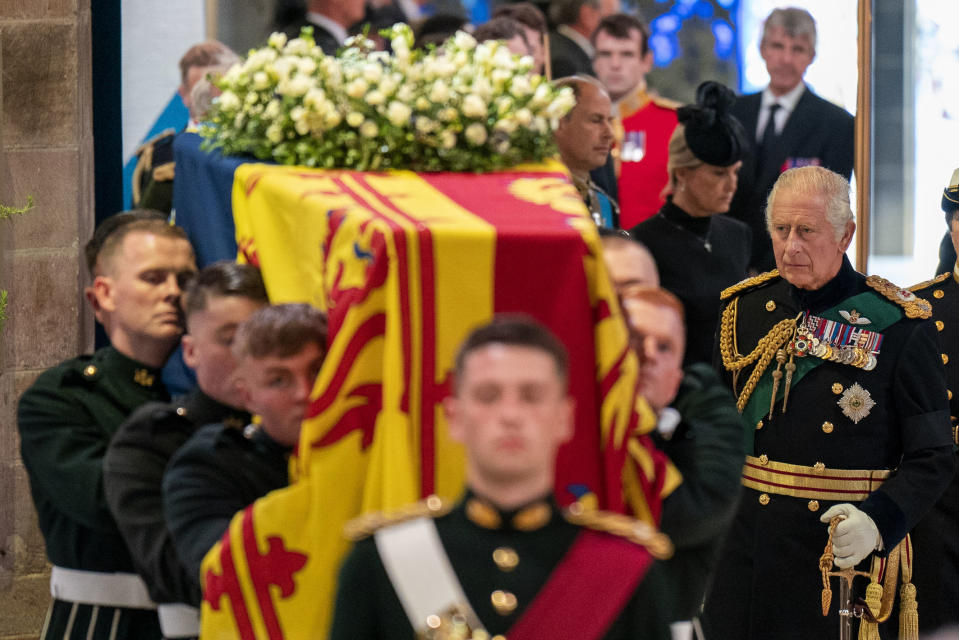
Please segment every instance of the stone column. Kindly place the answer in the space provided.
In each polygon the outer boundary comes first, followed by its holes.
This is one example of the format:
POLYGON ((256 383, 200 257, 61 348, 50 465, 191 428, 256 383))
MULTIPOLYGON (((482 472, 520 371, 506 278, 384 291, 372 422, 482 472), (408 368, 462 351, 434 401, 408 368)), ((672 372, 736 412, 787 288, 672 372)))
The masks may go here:
POLYGON ((0 612, 0 640, 35 638, 40 630, 49 601, 48 568, 25 473, 20 457, 15 415, 18 397, 42 371, 61 360, 92 348, 92 318, 82 302, 82 287, 86 280, 82 259, 82 245, 91 234, 93 217, 90 33, 90 4, 83 0, 0 0, 0 101, 0 204, 22 206, 31 195, 36 205, 28 213, 0 223, 0 289, 9 290, 8 319, 0 334, 0 612))

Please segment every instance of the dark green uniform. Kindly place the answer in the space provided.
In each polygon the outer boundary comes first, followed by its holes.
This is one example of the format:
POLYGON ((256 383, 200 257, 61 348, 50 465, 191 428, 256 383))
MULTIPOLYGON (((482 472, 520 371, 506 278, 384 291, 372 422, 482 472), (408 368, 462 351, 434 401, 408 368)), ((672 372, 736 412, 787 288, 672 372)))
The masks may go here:
POLYGON ((172 211, 174 168, 173 143, 176 133, 173 129, 167 129, 142 144, 135 153, 138 159, 132 180, 133 190, 133 203, 136 208, 157 210, 168 214, 172 211))
MULTIPOLYGON (((490 634, 504 634, 517 622, 583 529, 567 521, 552 500, 539 501, 530 507, 509 512, 498 511, 487 502, 481 501, 483 508, 475 509, 470 503, 480 500, 469 494, 447 514, 436 518, 435 524, 446 553, 471 606, 490 634), (503 591, 515 596, 512 607, 496 606, 493 591, 503 591)), ((334 640, 398 639, 414 637, 414 631, 384 568, 373 537, 359 541, 347 557, 341 569, 333 623, 330 638, 334 640)), ((671 607, 659 563, 654 563, 624 609, 603 637, 635 640, 669 638, 668 615, 671 607)), ((590 615, 588 611, 577 611, 578 602, 569 602, 570 616, 590 615)))
MULTIPOLYGON (((955 533, 959 528, 959 477, 953 475, 952 480, 941 498, 913 531, 915 562, 913 581, 916 585, 919 608, 919 627, 921 632, 928 633, 945 626, 959 624, 959 541, 955 533)), ((910 288, 913 292, 930 302, 933 308, 933 318, 938 329, 947 381, 947 391, 954 444, 959 444, 957 436, 957 417, 959 413, 959 282, 954 269, 933 280, 910 288)))
MULTIPOLYGON (((137 407, 149 401, 163 401, 168 399, 157 369, 146 367, 108 346, 93 354, 68 360, 44 372, 19 400, 18 419, 22 457, 30 479, 31 489, 49 560, 56 566, 85 571, 134 573, 134 564, 107 505, 103 489, 103 460, 109 441, 123 420, 137 407)), ((117 630, 117 637, 142 639, 160 638, 156 611, 73 604, 55 598, 44 638, 108 638, 113 625, 117 630)))
POLYGON ((222 422, 240 429, 249 422, 250 414, 218 402, 197 389, 177 403, 149 403, 136 410, 121 426, 111 442, 104 461, 104 486, 108 503, 133 558, 136 569, 146 582, 152 599, 159 603, 178 602, 189 603, 198 601, 200 596, 195 580, 188 576, 178 557, 163 513, 162 496, 162 478, 168 463, 175 452, 203 425, 222 422))
MULTIPOLYGON (((195 593, 199 593, 200 566, 205 555, 227 530, 232 517, 259 498, 274 490, 287 486, 289 482, 288 460, 291 449, 276 442, 262 430, 251 426, 243 430, 224 424, 209 424, 197 431, 172 457, 163 479, 163 508, 178 556, 195 586, 195 593)), ((199 599, 190 604, 199 605, 199 599)))

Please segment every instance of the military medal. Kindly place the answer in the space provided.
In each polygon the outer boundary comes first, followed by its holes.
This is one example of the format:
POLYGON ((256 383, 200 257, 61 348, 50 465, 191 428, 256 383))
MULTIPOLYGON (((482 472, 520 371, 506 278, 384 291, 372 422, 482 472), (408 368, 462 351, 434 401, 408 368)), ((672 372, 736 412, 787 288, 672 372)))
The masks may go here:
POLYGON ((871 393, 856 383, 844 391, 837 404, 842 409, 842 413, 856 424, 868 415, 876 403, 871 397, 871 393))
POLYGON ((808 353, 821 359, 857 367, 870 372, 875 368, 883 339, 883 334, 858 327, 871 322, 853 309, 851 312, 840 311, 840 314, 854 324, 846 324, 807 314, 803 321, 803 327, 807 327, 805 341, 809 344, 808 353))

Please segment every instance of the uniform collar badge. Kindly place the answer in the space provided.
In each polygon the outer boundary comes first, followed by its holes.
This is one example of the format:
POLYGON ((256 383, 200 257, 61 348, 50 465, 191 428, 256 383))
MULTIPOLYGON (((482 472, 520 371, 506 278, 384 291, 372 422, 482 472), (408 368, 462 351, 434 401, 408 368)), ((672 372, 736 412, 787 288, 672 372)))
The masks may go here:
POLYGON ((139 368, 134 371, 134 382, 144 387, 153 387, 155 380, 155 376, 145 369, 139 368))

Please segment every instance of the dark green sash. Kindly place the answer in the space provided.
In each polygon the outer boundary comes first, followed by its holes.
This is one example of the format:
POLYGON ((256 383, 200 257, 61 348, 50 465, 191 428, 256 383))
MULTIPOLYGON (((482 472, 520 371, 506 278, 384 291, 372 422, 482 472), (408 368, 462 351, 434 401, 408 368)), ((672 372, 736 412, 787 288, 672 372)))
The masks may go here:
MULTIPOLYGON (((826 319, 849 324, 837 311, 855 309, 872 322, 859 327, 871 331, 880 332, 901 319, 903 314, 899 307, 871 291, 867 291, 844 300, 835 306, 817 315, 826 319)), ((757 422, 768 415, 773 384, 772 373, 778 364, 773 360, 761 377, 743 411, 745 434, 746 450, 749 455, 754 455, 754 433, 757 422)), ((800 380, 809 372, 825 361, 814 356, 794 357, 795 369, 790 387, 795 388, 800 380)), ((785 391, 785 376, 777 392, 776 404, 780 407, 785 391)))

